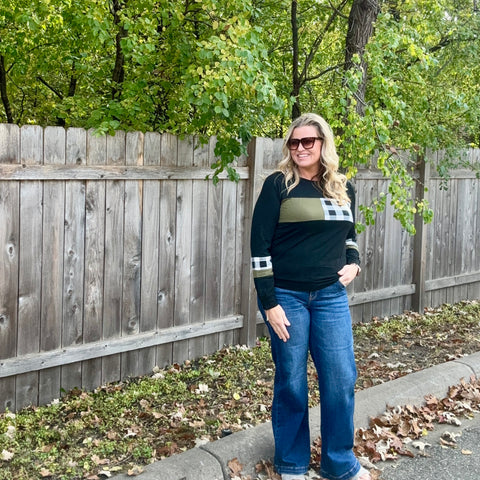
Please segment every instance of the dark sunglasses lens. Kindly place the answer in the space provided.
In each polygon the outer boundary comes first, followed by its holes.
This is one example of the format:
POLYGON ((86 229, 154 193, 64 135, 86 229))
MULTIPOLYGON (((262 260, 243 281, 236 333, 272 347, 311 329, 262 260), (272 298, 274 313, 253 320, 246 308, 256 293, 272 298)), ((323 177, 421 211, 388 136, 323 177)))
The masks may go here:
POLYGON ((305 137, 307 138, 302 138, 300 141, 302 145, 305 149, 308 149, 312 148, 315 142, 315 137, 305 137))
POLYGON ((288 147, 295 150, 299 147, 300 143, 302 144, 303 148, 307 149, 311 149, 314 145, 316 138, 317 137, 304 137, 306 138, 298 139, 289 139, 287 143, 288 147))

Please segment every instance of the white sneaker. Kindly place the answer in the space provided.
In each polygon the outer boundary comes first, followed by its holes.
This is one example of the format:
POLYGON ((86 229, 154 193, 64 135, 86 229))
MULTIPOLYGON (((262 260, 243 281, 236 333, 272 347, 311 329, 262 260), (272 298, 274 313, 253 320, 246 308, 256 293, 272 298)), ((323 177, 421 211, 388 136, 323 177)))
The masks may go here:
POLYGON ((282 480, 305 480, 305 476, 304 475, 292 474, 281 474, 282 480))

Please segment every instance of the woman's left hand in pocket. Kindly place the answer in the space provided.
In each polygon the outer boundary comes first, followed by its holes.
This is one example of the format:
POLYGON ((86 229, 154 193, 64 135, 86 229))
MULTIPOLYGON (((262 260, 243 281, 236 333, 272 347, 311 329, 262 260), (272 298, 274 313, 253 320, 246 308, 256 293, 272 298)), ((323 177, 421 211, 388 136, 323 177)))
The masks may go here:
POLYGON ((345 287, 349 285, 354 279, 357 275, 359 270, 359 268, 357 264, 346 264, 341 270, 337 272, 339 276, 339 280, 345 287))

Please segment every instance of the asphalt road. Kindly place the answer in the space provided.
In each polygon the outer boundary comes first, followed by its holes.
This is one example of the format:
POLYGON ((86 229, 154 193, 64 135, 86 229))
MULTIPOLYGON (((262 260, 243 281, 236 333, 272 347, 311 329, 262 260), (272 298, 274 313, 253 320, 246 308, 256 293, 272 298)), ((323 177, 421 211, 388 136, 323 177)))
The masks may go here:
POLYGON ((434 431, 429 433, 422 441, 431 445, 425 447, 423 456, 418 449, 412 448, 416 454, 415 458, 406 457, 390 462, 383 462, 377 465, 382 471, 380 480, 404 480, 408 479, 419 480, 480 480, 480 415, 477 414, 473 420, 462 419, 462 425, 458 427, 449 425, 436 426, 434 431), (456 443, 455 447, 443 446, 440 442, 442 434, 447 441, 451 441, 452 436, 447 435, 452 433, 456 443))

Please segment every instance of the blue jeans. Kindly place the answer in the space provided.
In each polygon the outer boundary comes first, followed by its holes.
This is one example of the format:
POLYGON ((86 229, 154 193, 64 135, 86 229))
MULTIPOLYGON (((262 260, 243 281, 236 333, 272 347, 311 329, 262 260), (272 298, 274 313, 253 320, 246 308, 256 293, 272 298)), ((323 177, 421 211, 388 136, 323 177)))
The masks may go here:
POLYGON ((347 480, 359 472, 360 466, 352 451, 354 435, 353 417, 354 413, 354 387, 357 374, 354 357, 351 320, 346 289, 340 282, 336 283, 320 290, 311 292, 300 292, 276 288, 277 300, 284 310, 291 325, 288 329, 291 338, 286 342, 281 341, 268 323, 271 339, 272 355, 275 365, 274 397, 272 407, 272 423, 275 442, 275 467, 278 473, 293 474, 303 474, 308 471, 310 460, 310 441, 308 409, 307 360, 309 350, 318 374, 321 410, 321 434, 322 442, 320 475, 330 480, 347 480))

